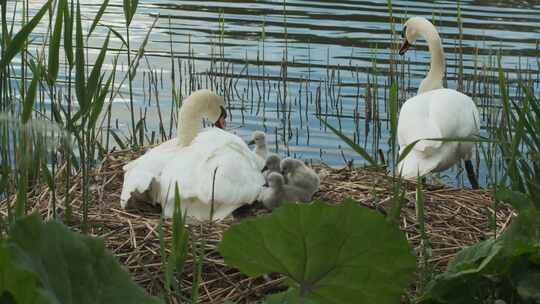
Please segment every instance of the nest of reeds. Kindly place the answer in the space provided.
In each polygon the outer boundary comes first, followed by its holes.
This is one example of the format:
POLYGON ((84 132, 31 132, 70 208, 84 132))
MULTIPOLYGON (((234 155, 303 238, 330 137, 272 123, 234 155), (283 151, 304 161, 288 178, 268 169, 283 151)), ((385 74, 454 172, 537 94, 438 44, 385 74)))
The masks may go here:
MULTIPOLYGON (((164 294, 164 279, 159 237, 160 209, 150 206, 133 210, 121 210, 119 200, 123 182, 123 165, 141 154, 128 151, 118 151, 108 154, 100 166, 90 176, 90 192, 91 202, 86 213, 88 233, 102 239, 108 247, 128 269, 135 281, 153 295, 164 294)), ((462 248, 498 233, 507 226, 514 214, 509 206, 500 204, 497 209, 494 223, 491 197, 488 190, 472 190, 443 187, 425 190, 425 230, 428 242, 422 236, 419 229, 415 207, 415 184, 407 182, 405 197, 408 203, 403 206, 401 217, 401 227, 419 255, 429 252, 428 256, 420 257, 435 269, 443 269, 451 258, 462 248), (428 245, 430 250, 424 250, 428 245)), ((187 297, 191 295, 193 282, 199 282, 199 303, 222 303, 228 300, 239 303, 253 303, 271 293, 284 290, 282 278, 278 276, 267 276, 263 278, 249 278, 237 270, 226 265, 217 250, 217 246, 229 226, 245 217, 257 216, 268 212, 256 204, 237 211, 234 217, 221 222, 189 225, 191 243, 183 274, 178 277, 181 294, 187 297), (197 247, 205 246, 200 281, 194 278, 196 263, 193 256, 193 243, 197 247)), ((323 166, 316 168, 323 179, 317 197, 336 204, 349 197, 358 201, 360 205, 386 213, 390 209, 393 192, 392 178, 381 172, 351 168, 335 169, 323 166)), ((69 191, 63 187, 66 174, 65 169, 59 171, 56 177, 60 188, 55 190, 56 217, 75 230, 82 230, 83 208, 82 178, 80 174, 70 178, 71 184, 69 191), (71 203, 69 209, 65 205, 66 193, 71 203), (71 215, 65 214, 70 209, 71 215)), ((53 215, 53 195, 47 186, 34 189, 28 196, 28 210, 37 210, 46 220, 53 215)), ((172 232, 171 221, 166 219, 162 227, 166 246, 170 245, 172 232)), ((0 206, 0 213, 5 213, 7 207, 5 203, 0 206)), ((177 303, 176 299, 171 298, 171 303, 177 303)))

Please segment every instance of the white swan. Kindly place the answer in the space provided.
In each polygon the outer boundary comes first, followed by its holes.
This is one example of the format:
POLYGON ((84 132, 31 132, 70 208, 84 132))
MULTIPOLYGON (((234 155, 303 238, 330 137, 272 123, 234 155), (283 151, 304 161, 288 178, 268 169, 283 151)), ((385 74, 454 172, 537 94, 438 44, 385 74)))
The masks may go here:
MULTIPOLYGON (((445 71, 444 53, 440 37, 435 27, 426 18, 414 17, 405 22, 403 33, 403 43, 399 52, 402 56, 416 40, 421 36, 427 40, 431 56, 431 66, 427 77, 422 81, 418 91, 418 95, 407 100, 401 108, 398 123, 398 138, 401 154, 406 146, 420 139, 429 138, 473 137, 479 135, 479 129, 480 123, 479 112, 474 102, 470 97, 451 89, 444 89, 442 83, 445 71)), ((428 173, 444 171, 463 159, 465 160, 465 166, 472 187, 478 189, 478 185, 471 160, 474 143, 470 142, 447 142, 423 140, 416 144, 410 153, 398 165, 398 169, 404 178, 414 178, 418 175, 422 176, 428 173)))
POLYGON ((162 204, 165 217, 172 217, 174 208, 174 185, 178 184, 182 201, 182 210, 190 217, 200 220, 209 220, 213 211, 213 220, 221 220, 241 205, 253 203, 258 196, 265 181, 261 173, 264 163, 252 152, 241 138, 218 128, 211 128, 200 130, 202 120, 206 118, 216 122, 216 126, 223 127, 225 114, 223 98, 208 90, 200 90, 189 96, 184 102, 179 114, 178 129, 178 138, 168 141, 149 151, 145 155, 124 166, 125 176, 121 200, 121 204, 124 209, 131 199, 145 199, 162 204))

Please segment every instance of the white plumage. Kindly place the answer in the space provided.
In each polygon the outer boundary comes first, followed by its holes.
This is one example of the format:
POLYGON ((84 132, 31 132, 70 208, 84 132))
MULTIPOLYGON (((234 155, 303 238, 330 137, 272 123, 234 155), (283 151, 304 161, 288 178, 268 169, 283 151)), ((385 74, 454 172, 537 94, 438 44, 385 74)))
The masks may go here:
POLYGON ((121 198, 123 208, 133 199, 143 199, 161 204, 165 217, 172 217, 174 206, 174 185, 178 184, 182 201, 182 210, 190 217, 200 220, 210 220, 213 201, 213 220, 221 220, 241 205, 253 203, 258 196, 265 181, 261 173, 264 163, 248 147, 240 137, 217 128, 211 128, 200 131, 201 122, 204 117, 216 122, 221 119, 223 99, 209 91, 204 90, 196 92, 185 100, 180 111, 178 138, 165 142, 124 167, 125 173, 124 185, 121 198), (214 172, 216 172, 214 185, 213 182, 214 172))
MULTIPOLYGON (((469 97, 454 90, 446 89, 439 89, 418 95, 406 101, 401 110, 398 123, 398 139, 401 154, 406 146, 420 139, 431 138, 442 138, 471 137, 479 134, 479 113, 473 101, 469 97)), ((447 142, 422 140, 414 146, 412 150, 399 165, 399 170, 404 178, 414 178, 418 175, 422 176, 430 172, 437 172, 444 171, 463 159, 471 160, 474 143, 470 142, 457 142, 453 141, 447 142)))
MULTIPOLYGON (((454 90, 442 88, 442 80, 444 76, 444 54, 440 38, 435 28, 428 20, 418 17, 413 17, 406 22, 403 34, 404 42, 399 54, 404 54, 410 46, 420 35, 427 40, 432 57, 431 68, 427 76, 422 82, 417 96, 409 99, 405 102, 400 112, 398 123, 398 139, 401 154, 408 145, 420 139, 433 138, 447 138, 466 137, 470 138, 479 135, 480 118, 478 110, 473 100, 468 96, 454 90)), ((473 187, 478 187, 472 168, 471 160, 474 143, 450 141, 446 142, 422 140, 414 146, 412 150, 398 165, 399 172, 406 178, 415 178, 431 172, 439 172, 448 169, 462 159, 466 159, 466 168, 473 187)))

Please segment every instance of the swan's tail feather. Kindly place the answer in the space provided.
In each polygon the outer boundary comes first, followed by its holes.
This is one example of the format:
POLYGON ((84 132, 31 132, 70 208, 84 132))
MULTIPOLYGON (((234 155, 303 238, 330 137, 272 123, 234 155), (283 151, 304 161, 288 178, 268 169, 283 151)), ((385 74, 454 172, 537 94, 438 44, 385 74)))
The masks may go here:
POLYGON ((158 184, 154 176, 137 170, 136 172, 130 171, 126 171, 120 199, 121 208, 125 209, 131 201, 140 201, 153 202, 153 196, 156 191, 153 188, 158 184))
POLYGON ((398 164, 398 172, 403 178, 410 179, 415 178, 418 176, 422 176, 428 173, 436 167, 436 163, 431 162, 429 158, 422 158, 420 154, 413 150, 398 164))

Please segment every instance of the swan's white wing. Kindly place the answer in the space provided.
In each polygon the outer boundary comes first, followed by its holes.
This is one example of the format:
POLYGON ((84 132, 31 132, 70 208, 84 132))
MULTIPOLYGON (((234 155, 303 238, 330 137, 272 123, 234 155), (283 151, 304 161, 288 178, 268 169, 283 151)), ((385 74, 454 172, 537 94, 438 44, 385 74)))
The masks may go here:
MULTIPOLYGON (((398 121, 398 140, 399 144, 402 149, 412 143, 420 139, 431 138, 438 138, 442 137, 442 133, 438 125, 434 120, 430 113, 431 101, 430 99, 433 91, 416 96, 406 101, 401 110, 398 121)), ((429 153, 441 146, 441 142, 422 140, 415 145, 413 149, 420 152, 429 153)))
MULTIPOLYGON (((242 205, 251 203, 256 200, 264 183, 264 178, 260 172, 263 166, 262 162, 247 146, 242 139, 225 131, 213 128, 200 133, 190 146, 183 149, 163 171, 160 181, 162 188, 162 200, 172 202, 171 195, 167 198, 166 188, 174 189, 174 184, 178 183, 182 200, 183 209, 187 210, 188 214, 198 219, 208 219, 213 195, 214 199, 214 219, 222 219, 228 215, 235 209, 242 205), (217 168, 214 188, 212 187, 214 172, 217 168)), ((171 189, 168 193, 174 193, 171 189)))
MULTIPOLYGON (((398 125, 398 138, 402 152, 405 147, 418 139, 427 138, 441 138, 468 137, 479 134, 479 115, 478 110, 471 98, 454 90, 446 89, 439 89, 416 96, 408 100, 404 105, 400 114, 398 125)), ((431 171, 441 171, 450 167, 462 157, 467 157, 473 145, 469 143, 430 141, 423 140, 417 144, 408 156, 400 163, 398 167, 404 177, 411 178, 418 174, 423 175, 431 171)))
POLYGON ((123 167, 124 172, 124 178, 121 196, 121 207, 125 208, 129 200, 133 197, 137 196, 136 199, 156 200, 155 194, 158 189, 151 189, 157 186, 156 182, 164 168, 177 151, 177 138, 163 143, 160 145, 148 151, 140 157, 130 162, 123 167), (145 198, 141 197, 145 192, 150 191, 150 197, 145 198))
POLYGON ((429 155, 413 149, 398 165, 398 173, 400 173, 402 177, 414 179, 418 176, 423 176, 433 171, 437 172, 445 170, 452 166, 459 158, 456 150, 459 145, 457 142, 445 142, 433 155, 429 155))
POLYGON ((432 101, 429 108, 429 117, 438 127, 441 132, 442 137, 466 137, 478 134, 480 123, 478 110, 472 99, 468 96, 454 90, 446 89, 443 89, 430 92, 432 101))

